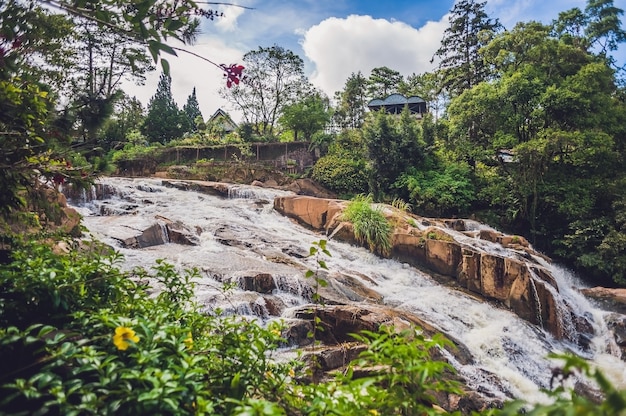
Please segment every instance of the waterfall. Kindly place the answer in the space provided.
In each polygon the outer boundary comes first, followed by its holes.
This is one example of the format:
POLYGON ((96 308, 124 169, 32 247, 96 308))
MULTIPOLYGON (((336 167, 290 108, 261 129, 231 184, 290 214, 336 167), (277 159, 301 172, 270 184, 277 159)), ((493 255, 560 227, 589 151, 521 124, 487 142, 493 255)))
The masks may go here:
MULTIPOLYGON (((536 318, 539 323, 540 328, 544 328, 540 299, 538 293, 534 277, 533 279, 530 279, 530 284, 532 289, 533 297, 533 301, 536 306, 536 318)), ((532 274, 534 275, 534 273, 532 273, 532 269, 530 269, 532 274)))
MULTIPOLYGON (((107 190, 105 199, 93 198, 72 202, 84 217, 84 224, 95 237, 116 248, 125 256, 124 269, 139 266, 150 267, 157 258, 164 258, 179 268, 197 267, 203 271, 196 288, 197 300, 209 314, 217 312, 254 316, 262 322, 277 318, 274 313, 310 303, 312 281, 303 278, 306 270, 316 268, 315 260, 307 257, 311 243, 327 237, 304 228, 274 211, 269 201, 282 192, 263 188, 234 186, 226 198, 163 186, 158 179, 103 178, 97 186, 107 190), (157 217, 166 218, 197 231, 199 244, 194 246, 171 244, 135 249, 120 246, 121 238, 146 228, 157 217), (275 288, 269 293, 262 294, 236 289, 226 292, 220 288, 225 282, 240 276, 242 272, 271 274, 275 288)), ((541 267, 549 268, 559 285, 558 295, 593 325, 595 334, 589 341, 590 348, 584 350, 570 340, 557 340, 539 327, 522 320, 506 308, 488 303, 472 294, 441 285, 425 272, 397 261, 379 258, 367 250, 330 239, 326 245, 332 256, 325 261, 330 271, 343 276, 352 276, 379 294, 384 304, 413 314, 462 343, 472 355, 472 362, 463 364, 448 357, 458 370, 476 389, 494 397, 517 397, 536 402, 546 400, 540 389, 549 388, 552 368, 558 364, 547 358, 549 353, 573 351, 596 363, 620 388, 626 388, 626 364, 620 360, 600 310, 596 309, 574 289, 568 272, 546 263, 541 267)), ((506 255, 498 245, 466 235, 459 235, 464 244, 479 246, 499 255, 506 255)), ((567 330, 572 332, 571 317, 563 316, 567 330)), ((470 227, 480 232, 482 225, 472 222, 470 227)))

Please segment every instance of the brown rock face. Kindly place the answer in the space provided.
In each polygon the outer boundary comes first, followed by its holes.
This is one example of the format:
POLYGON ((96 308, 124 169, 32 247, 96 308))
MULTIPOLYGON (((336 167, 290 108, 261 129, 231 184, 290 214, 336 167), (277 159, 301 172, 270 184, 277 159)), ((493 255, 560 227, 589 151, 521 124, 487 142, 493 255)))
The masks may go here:
POLYGON ((313 229, 326 229, 331 219, 342 210, 342 201, 329 199, 324 199, 306 196, 290 196, 286 197, 277 197, 274 201, 274 208, 278 211, 289 217, 297 220, 301 223, 313 229))
MULTIPOLYGON (((437 273, 457 280, 459 285, 489 300, 495 300, 506 306, 522 318, 545 329, 558 338, 570 337, 577 342, 576 335, 564 330, 564 322, 577 321, 571 308, 560 299, 556 282, 547 269, 531 259, 542 256, 532 249, 523 237, 506 235, 493 230, 481 230, 476 233, 465 231, 464 220, 442 220, 422 218, 389 210, 388 217, 395 226, 391 239, 392 245, 390 256, 415 266, 427 268, 437 273), (417 228, 414 224, 421 224, 424 228, 417 228)), ((333 233, 334 238, 352 243, 356 242, 351 224, 340 223, 339 218, 346 201, 300 196, 286 196, 275 198, 274 209, 311 228, 333 233)), ((585 325, 579 325, 579 329, 585 329, 585 325)))

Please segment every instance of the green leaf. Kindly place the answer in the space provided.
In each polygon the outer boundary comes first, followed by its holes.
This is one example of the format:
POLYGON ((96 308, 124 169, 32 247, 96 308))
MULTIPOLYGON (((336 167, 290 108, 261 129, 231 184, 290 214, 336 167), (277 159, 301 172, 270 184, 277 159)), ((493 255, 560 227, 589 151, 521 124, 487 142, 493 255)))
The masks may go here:
POLYGON ((170 71, 170 67, 169 62, 165 59, 161 59, 161 64, 163 71, 166 75, 169 75, 170 71))

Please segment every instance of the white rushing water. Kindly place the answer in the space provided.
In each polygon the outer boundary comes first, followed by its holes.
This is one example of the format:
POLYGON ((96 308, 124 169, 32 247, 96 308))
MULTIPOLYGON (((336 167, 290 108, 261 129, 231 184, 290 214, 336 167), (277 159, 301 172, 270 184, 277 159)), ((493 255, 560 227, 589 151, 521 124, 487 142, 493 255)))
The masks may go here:
MULTIPOLYGON (((237 278, 243 272, 270 273, 281 289, 274 292, 288 307, 307 303, 307 288, 301 284, 302 271, 315 266, 313 260, 306 257, 313 242, 326 237, 302 227, 273 210, 273 197, 285 192, 242 186, 234 187, 230 199, 165 187, 156 179, 105 178, 102 182, 115 189, 117 194, 104 201, 93 201, 76 206, 84 217, 84 224, 94 237, 117 248, 126 258, 125 267, 143 266, 150 267, 156 259, 163 258, 180 268, 198 267, 202 271, 196 298, 210 310, 217 307, 237 313, 268 317, 264 301, 252 292, 240 293, 238 298, 230 298, 221 291, 222 282, 237 278), (150 226, 159 217, 181 222, 199 234, 199 246, 168 244, 138 249, 121 248, 119 240, 134 235, 150 226)), ((469 380, 477 390, 501 398, 507 394, 533 402, 541 402, 546 399, 540 389, 549 387, 552 367, 558 365, 546 358, 550 352, 574 351, 597 364, 621 388, 626 388, 626 368, 611 345, 611 336, 603 322, 603 312, 593 308, 589 302, 571 287, 573 279, 566 271, 549 266, 560 287, 560 294, 592 321, 596 333, 589 350, 580 351, 576 345, 554 339, 549 335, 510 312, 467 294, 441 285, 423 272, 400 262, 379 258, 362 248, 331 240, 327 246, 333 257, 326 261, 329 269, 368 282, 371 287, 383 296, 385 304, 413 313, 463 343, 473 355, 473 364, 456 364, 457 370, 469 380), (493 383, 493 373, 501 378, 499 383, 493 383)))

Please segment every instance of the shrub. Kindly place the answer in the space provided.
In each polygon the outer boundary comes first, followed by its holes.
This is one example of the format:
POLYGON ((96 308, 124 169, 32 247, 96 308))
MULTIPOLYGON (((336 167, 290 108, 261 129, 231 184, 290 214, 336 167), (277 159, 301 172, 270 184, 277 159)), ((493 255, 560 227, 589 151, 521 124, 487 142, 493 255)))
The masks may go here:
POLYGON ((364 160, 358 159, 345 158, 335 155, 328 155, 319 159, 313 167, 312 178, 329 189, 340 194, 348 194, 352 195, 361 193, 366 191, 368 186, 368 181, 366 165, 364 160))
POLYGON ((357 240, 363 243, 367 243, 371 251, 378 251, 383 254, 389 254, 391 247, 391 237, 392 227, 380 208, 372 208, 372 195, 367 196, 359 195, 350 202, 343 213, 343 218, 353 224, 355 236, 357 240))
POLYGON ((137 270, 132 273, 122 273, 113 265, 119 257, 114 254, 101 255, 98 250, 65 255, 55 254, 46 246, 33 244, 15 252, 12 263, 0 267, 0 281, 2 286, 0 344, 0 414, 227 414, 250 398, 273 398, 272 394, 283 381, 286 370, 272 361, 270 353, 278 344, 280 331, 274 326, 264 328, 253 322, 234 317, 213 317, 202 314, 192 301, 194 269, 180 274, 170 265, 160 261, 151 271, 137 270), (165 288, 153 299, 135 282, 136 278, 155 280, 165 288))

